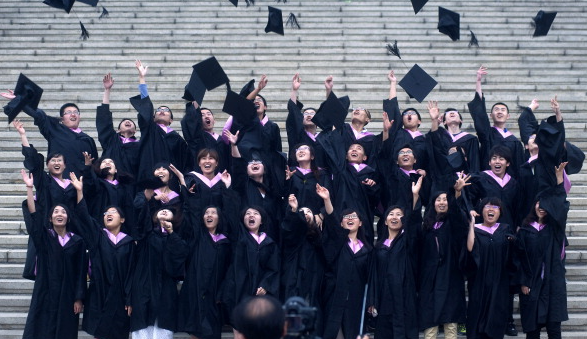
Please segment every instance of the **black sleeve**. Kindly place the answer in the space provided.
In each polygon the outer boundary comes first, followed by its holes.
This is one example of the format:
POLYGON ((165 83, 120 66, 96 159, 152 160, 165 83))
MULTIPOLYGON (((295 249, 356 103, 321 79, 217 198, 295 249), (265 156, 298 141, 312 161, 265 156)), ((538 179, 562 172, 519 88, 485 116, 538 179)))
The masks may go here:
POLYGON ((481 152, 481 161, 483 161, 488 157, 488 153, 491 147, 490 140, 491 125, 487 114, 485 102, 485 97, 480 98, 478 93, 475 93, 474 99, 470 102, 468 104, 469 111, 473 120, 475 129, 479 140, 481 152))
POLYGON ((118 136, 114 129, 112 116, 112 112, 110 111, 109 104, 103 104, 97 107, 96 116, 95 123, 96 121, 96 127, 98 134, 98 139, 101 145, 103 150, 111 149, 117 140, 118 136))
MULTIPOLYGON (((167 236, 163 256, 163 264, 165 272, 170 276, 181 281, 183 279, 185 268, 184 264, 189 254, 189 249, 187 244, 175 231, 167 236)), ((185 228, 185 225, 181 226, 185 228)))
POLYGON ((294 104, 290 98, 287 105, 288 111, 288 115, 286 119, 286 130, 289 148, 292 149, 299 143, 303 140, 303 135, 305 132, 303 125, 303 117, 302 112, 303 104, 298 101, 294 104))
POLYGON ((534 114, 530 107, 525 107, 522 112, 518 119, 518 124, 520 131, 520 136, 523 143, 527 145, 530 135, 535 134, 538 129, 538 123, 534 114))
POLYGON ((85 197, 77 204, 75 210, 79 223, 78 230, 83 239, 90 250, 98 245, 99 241, 100 233, 102 228, 99 225, 90 215, 87 207, 85 197))

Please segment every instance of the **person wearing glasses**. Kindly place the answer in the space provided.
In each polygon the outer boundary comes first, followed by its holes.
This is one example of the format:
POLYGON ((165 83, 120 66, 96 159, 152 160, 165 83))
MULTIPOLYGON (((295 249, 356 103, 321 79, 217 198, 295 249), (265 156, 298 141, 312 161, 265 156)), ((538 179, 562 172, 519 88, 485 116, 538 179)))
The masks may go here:
POLYGON ((137 180, 139 183, 143 180, 152 176, 151 170, 154 164, 161 162, 173 163, 183 174, 193 170, 193 159, 188 145, 181 135, 175 131, 170 126, 173 121, 173 114, 171 110, 168 106, 160 106, 155 110, 149 95, 145 78, 148 71, 148 66, 143 65, 141 61, 137 59, 135 66, 139 75, 139 85, 140 95, 130 98, 131 103, 138 113, 138 122, 141 133, 141 137, 139 169, 137 180))

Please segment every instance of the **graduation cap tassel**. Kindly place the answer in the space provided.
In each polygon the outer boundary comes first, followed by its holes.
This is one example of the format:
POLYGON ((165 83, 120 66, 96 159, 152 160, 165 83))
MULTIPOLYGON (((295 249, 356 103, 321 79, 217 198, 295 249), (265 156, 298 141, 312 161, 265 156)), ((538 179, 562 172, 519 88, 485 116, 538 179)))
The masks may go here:
POLYGON ((397 40, 395 40, 393 46, 392 45, 388 43, 386 46, 388 51, 388 54, 391 54, 397 56, 400 60, 401 58, 401 57, 399 49, 397 46, 397 40))
POLYGON ((469 47, 470 47, 474 46, 479 47, 479 44, 477 39, 474 33, 470 30, 471 36, 468 46, 469 47))
POLYGON ((89 39, 89 33, 86 29, 82 22, 80 21, 81 32, 80 39, 85 40, 89 39))
POLYGON ((106 18, 110 17, 109 16, 109 13, 105 7, 102 7, 102 12, 100 16, 99 15, 99 19, 106 18))
POLYGON ((287 28, 288 27, 293 27, 291 28, 297 27, 297 29, 299 29, 301 28, 297 20, 296 16, 292 13, 290 11, 290 14, 286 23, 287 28))
POLYGON ((255 5, 255 1, 253 0, 245 0, 247 7, 252 6, 250 5, 255 5))

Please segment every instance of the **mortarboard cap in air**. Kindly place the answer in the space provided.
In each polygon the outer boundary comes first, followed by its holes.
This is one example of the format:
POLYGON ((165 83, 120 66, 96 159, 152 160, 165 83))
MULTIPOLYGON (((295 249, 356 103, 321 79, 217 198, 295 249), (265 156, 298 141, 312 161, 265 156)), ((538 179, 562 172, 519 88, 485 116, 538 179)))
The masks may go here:
POLYGON ((447 35, 454 41, 459 40, 460 38, 460 14, 454 12, 442 7, 439 7, 438 31, 447 35))
POLYGON ((228 0, 236 7, 238 7, 238 0, 228 0))
POLYGON ((249 100, 242 96, 232 91, 227 91, 227 95, 222 110, 227 113, 233 116, 234 121, 239 124, 248 125, 250 121, 256 117, 257 115, 255 106, 252 100, 249 100))
POLYGON ((332 129, 333 125, 338 129, 342 128, 345 120, 349 110, 344 107, 342 102, 336 96, 332 91, 325 102, 323 102, 312 119, 315 124, 323 130, 327 131, 332 129))
POLYGON ((416 14, 421 10, 428 1, 429 0, 411 0, 412 5, 415 13, 416 14))
POLYGON ((191 76, 189 81, 184 90, 184 94, 182 98, 189 101, 196 101, 201 107, 204 96, 206 92, 206 88, 204 84, 194 69, 191 76))
POLYGON ((268 22, 265 28, 265 33, 274 32, 283 36, 284 35, 283 22, 282 12, 280 9, 270 6, 268 6, 269 11, 268 16, 268 22))
POLYGON ((244 85, 239 93, 242 96, 246 98, 247 96, 255 90, 255 79, 251 79, 248 83, 244 85))
POLYGON ((228 77, 217 60, 214 56, 198 63, 193 66, 194 72, 196 73, 207 90, 212 90, 224 84, 230 83, 228 77))
POLYGON ((73 7, 75 0, 44 0, 43 3, 55 8, 64 10, 68 13, 70 13, 72 7, 73 7))
POLYGON ((43 89, 33 82, 27 77, 21 73, 18 79, 14 92, 17 97, 4 107, 5 112, 8 116, 10 123, 23 109, 27 105, 31 108, 36 110, 40 101, 43 91, 43 89))
POLYGON ((437 81, 435 80, 421 68, 416 64, 415 64, 405 76, 400 80, 399 84, 406 92, 411 98, 415 98, 418 102, 422 102, 426 97, 434 88, 437 84, 437 81))
POLYGON ((534 18, 533 18, 535 29, 533 37, 545 36, 547 35, 556 16, 558 12, 545 12, 540 10, 534 18))

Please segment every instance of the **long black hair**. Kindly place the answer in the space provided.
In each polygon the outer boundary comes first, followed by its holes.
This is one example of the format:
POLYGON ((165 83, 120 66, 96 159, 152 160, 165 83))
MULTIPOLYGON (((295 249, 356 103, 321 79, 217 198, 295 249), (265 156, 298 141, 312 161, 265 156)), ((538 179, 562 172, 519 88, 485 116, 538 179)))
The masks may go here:
POLYGON ((299 164, 295 156, 296 151, 299 147, 303 146, 307 146, 311 155, 311 157, 313 157, 310 162, 310 168, 316 179, 318 182, 320 179, 320 170, 316 164, 315 157, 315 151, 313 147, 308 143, 299 143, 294 146, 294 152, 295 150, 294 157, 294 161, 298 166, 299 164))
POLYGON ((450 203, 449 198, 449 194, 444 191, 438 191, 433 194, 429 202, 428 207, 425 213, 423 222, 422 226, 423 230, 429 230, 433 228, 436 222, 444 222, 448 215, 449 210, 447 208, 447 212, 443 213, 437 213, 434 205, 437 198, 442 194, 447 194, 447 206, 450 203))
POLYGON ((106 159, 110 159, 114 162, 117 171, 114 175, 114 179, 119 181, 122 184, 134 184, 134 178, 132 174, 122 171, 118 167, 115 160, 113 158, 109 157, 102 156, 96 161, 92 165, 93 169, 98 178, 106 179, 108 172, 108 168, 100 169, 101 163, 106 159))

